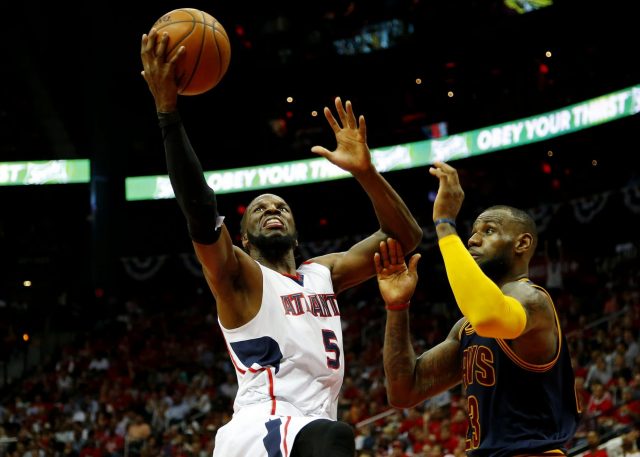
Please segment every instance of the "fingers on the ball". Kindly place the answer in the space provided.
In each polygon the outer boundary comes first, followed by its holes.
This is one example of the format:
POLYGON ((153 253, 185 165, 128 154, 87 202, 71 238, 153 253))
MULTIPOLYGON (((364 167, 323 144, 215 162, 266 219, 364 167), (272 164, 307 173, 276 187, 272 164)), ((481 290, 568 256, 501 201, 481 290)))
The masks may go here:
POLYGON ((176 52, 175 52, 171 58, 170 57, 169 63, 174 63, 179 59, 180 59, 182 55, 186 52, 186 48, 184 46, 180 46, 176 52))
POLYGON ((144 34, 142 39, 142 43, 141 48, 142 48, 142 52, 148 52, 152 50, 153 50, 155 39, 150 35, 144 34))
POLYGON ((155 29, 151 29, 148 34, 147 37, 147 49, 149 50, 153 49, 156 45, 158 41, 158 31, 155 29))
POLYGON ((169 39, 169 34, 166 32, 164 32, 161 37, 160 40, 159 44, 157 48, 157 54, 160 56, 164 55, 168 45, 169 39))

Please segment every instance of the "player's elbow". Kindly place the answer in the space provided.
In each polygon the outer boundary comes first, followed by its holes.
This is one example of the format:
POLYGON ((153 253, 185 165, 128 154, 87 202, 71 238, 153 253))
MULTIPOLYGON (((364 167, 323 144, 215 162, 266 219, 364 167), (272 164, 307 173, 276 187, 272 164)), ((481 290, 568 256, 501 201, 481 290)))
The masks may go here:
POLYGON ((470 318, 469 320, 473 328, 477 334, 482 337, 505 339, 513 339, 521 335, 525 326, 518 322, 509 322, 499 316, 485 316, 483 319, 474 321, 470 318))
POLYGON ((513 339, 518 337, 524 332, 527 325, 527 314, 522 304, 513 297, 502 295, 503 301, 490 306, 489 303, 476 303, 466 307, 467 312, 465 314, 474 329, 479 336, 504 339, 513 339))
POLYGON ((410 408, 416 405, 419 402, 414 400, 410 394, 409 389, 402 387, 393 387, 389 386, 387 389, 387 400, 390 406, 401 409, 410 408))
POLYGON ((494 334, 496 326, 495 321, 491 319, 475 320, 470 319, 470 322, 477 335, 483 337, 487 337, 492 338, 494 334))
POLYGON ((388 393, 387 398, 388 402, 391 407, 399 409, 403 409, 410 408, 410 402, 408 402, 405 398, 399 397, 389 394, 388 393))
POLYGON ((405 252, 408 253, 414 251, 419 245, 422 240, 423 236, 424 236, 422 228, 415 221, 411 224, 410 228, 407 242, 405 246, 405 252))

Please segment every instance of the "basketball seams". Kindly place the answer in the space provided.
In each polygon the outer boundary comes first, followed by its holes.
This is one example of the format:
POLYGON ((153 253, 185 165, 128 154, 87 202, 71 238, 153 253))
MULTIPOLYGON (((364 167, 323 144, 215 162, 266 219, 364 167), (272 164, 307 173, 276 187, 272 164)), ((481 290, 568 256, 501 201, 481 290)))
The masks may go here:
POLYGON ((223 63, 220 46, 218 44, 218 38, 216 34, 217 29, 215 28, 216 22, 214 22, 211 27, 211 31, 212 35, 215 45, 218 57, 218 63, 219 61, 218 70, 218 75, 216 79, 216 84, 219 82, 222 76, 223 72, 223 63))
MULTIPOLYGON (((204 48, 204 43, 206 36, 206 29, 201 35, 201 40, 199 48, 198 46, 199 51, 192 69, 188 79, 181 89, 187 88, 191 83, 199 67, 202 55, 204 48)), ((207 26, 206 19, 204 12, 199 12, 201 13, 203 22, 196 22, 201 24, 206 27, 207 26)), ((196 21, 194 21, 194 30, 195 26, 196 21)))
POLYGON ((221 48, 218 44, 218 34, 222 37, 226 44, 223 46, 228 50, 229 54, 231 52, 230 45, 230 41, 227 33, 223 26, 214 17, 214 22, 212 26, 212 31, 218 53, 218 58, 220 63, 219 68, 219 73, 218 78, 216 84, 220 81, 228 69, 229 59, 229 55, 225 61, 223 58, 221 48), (220 28, 216 27, 216 25, 220 25, 220 28), (226 61, 226 66, 222 63, 226 61))

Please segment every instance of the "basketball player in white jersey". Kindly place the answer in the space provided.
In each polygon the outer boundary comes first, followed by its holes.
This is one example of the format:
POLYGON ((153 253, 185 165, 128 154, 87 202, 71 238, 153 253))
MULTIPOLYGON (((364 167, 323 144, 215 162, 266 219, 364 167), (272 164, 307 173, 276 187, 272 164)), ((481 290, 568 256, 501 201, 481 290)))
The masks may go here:
POLYGON ((291 209, 283 199, 273 194, 263 194, 249 203, 241 224, 243 248, 235 246, 222 217, 218 215, 216 197, 204 179, 200 163, 189 141, 178 112, 175 63, 184 53, 183 48, 171 59, 166 58, 167 38, 153 31, 142 37, 141 52, 145 79, 153 95, 163 136, 168 170, 176 198, 187 220, 189 232, 209 286, 216 300, 218 318, 239 383, 232 420, 217 431, 214 457, 354 457, 354 434, 350 426, 337 420, 337 402, 344 375, 344 356, 337 294, 376 275, 371 260, 380 242, 388 237, 395 237, 411 252, 422 237, 421 229, 400 197, 373 166, 366 140, 365 117, 356 118, 351 103, 335 99, 339 123, 326 107, 324 113, 336 137, 337 147, 333 152, 317 145, 311 150, 352 174, 369 196, 380 225, 378 230, 346 251, 314 258, 297 267, 293 256, 297 243, 297 232, 291 209))

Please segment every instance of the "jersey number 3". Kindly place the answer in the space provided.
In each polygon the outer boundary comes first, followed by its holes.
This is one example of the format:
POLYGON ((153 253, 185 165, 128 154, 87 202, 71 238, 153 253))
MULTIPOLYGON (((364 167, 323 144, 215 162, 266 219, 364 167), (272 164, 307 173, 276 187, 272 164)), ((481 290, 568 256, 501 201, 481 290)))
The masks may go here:
POLYGON ((327 366, 332 369, 336 370, 340 368, 340 349, 337 343, 337 338, 335 332, 331 330, 323 329, 322 331, 323 337, 323 341, 326 352, 333 353, 333 358, 328 356, 327 357, 327 366))
POLYGON ((478 399, 472 395, 467 398, 467 405, 469 421, 468 437, 467 435, 465 450, 468 451, 478 448, 481 440, 481 429, 479 419, 480 417, 478 399))

